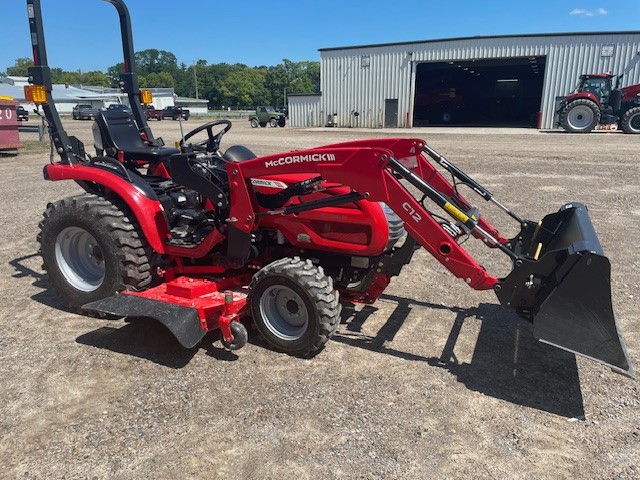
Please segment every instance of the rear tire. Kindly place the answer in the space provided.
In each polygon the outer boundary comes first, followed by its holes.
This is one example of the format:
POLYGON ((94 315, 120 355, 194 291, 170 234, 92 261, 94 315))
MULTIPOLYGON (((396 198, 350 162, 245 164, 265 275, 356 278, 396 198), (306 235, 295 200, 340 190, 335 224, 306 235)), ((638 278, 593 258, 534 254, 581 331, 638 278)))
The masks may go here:
POLYGON ((564 108, 560 114, 560 124, 565 131, 572 133, 588 133, 594 129, 599 124, 601 116, 600 110, 595 103, 587 99, 578 99, 571 102, 564 108))
POLYGON ((134 217, 125 211, 124 206, 94 194, 85 194, 67 198, 48 205, 41 222, 38 237, 43 264, 50 283, 69 306, 79 312, 83 305, 112 295, 121 290, 141 290, 149 286, 152 279, 149 261, 151 251, 134 217))
POLYGON ((254 119, 251 119, 250 122, 250 126, 253 128, 258 128, 259 126, 259 124, 258 120, 254 119))
POLYGON ((254 276, 249 288, 249 302, 253 318, 257 328, 263 336, 275 349, 292 355, 303 356, 322 349, 329 339, 335 332, 339 324, 341 307, 339 303, 338 293, 334 290, 332 279, 324 274, 322 267, 313 265, 310 260, 303 260, 298 257, 280 259, 264 267, 254 276))
POLYGON ((636 134, 640 133, 640 107, 635 107, 630 109, 625 112, 621 119, 621 128, 625 133, 636 134))

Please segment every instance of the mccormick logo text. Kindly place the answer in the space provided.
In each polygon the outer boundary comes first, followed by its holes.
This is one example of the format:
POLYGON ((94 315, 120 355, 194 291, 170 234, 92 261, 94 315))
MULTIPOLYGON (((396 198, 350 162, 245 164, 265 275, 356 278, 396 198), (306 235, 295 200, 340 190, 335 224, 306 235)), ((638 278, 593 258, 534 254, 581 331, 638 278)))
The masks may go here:
POLYGON ((288 156, 265 162, 265 167, 272 167, 293 164, 297 163, 316 162, 324 162, 322 161, 332 162, 336 160, 335 154, 325 153, 315 153, 313 154, 288 156))

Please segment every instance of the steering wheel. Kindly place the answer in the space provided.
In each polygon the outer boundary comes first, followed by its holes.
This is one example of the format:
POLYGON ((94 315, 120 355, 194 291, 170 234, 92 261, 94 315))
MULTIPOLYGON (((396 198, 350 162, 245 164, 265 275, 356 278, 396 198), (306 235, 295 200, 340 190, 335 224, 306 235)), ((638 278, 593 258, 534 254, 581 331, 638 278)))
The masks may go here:
POLYGON ((207 131, 208 139, 188 145, 188 148, 198 151, 212 153, 216 152, 219 149, 221 140, 224 134, 230 130, 232 126, 232 121, 225 119, 218 120, 206 123, 192 130, 184 136, 184 137, 180 142, 180 149, 183 150, 188 139, 205 130, 207 131), (215 135, 213 133, 213 127, 218 125, 225 125, 225 127, 215 135))

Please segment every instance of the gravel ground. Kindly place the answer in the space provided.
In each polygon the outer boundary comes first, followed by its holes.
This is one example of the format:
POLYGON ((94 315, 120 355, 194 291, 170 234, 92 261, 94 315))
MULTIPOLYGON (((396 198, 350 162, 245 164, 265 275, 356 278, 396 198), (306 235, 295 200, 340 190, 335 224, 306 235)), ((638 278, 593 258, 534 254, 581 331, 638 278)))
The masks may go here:
MULTIPOLYGON (((80 191, 74 183, 42 181, 42 167, 48 160, 48 147, 25 133, 26 146, 17 157, 0 157, 0 284, 2 290, 0 328, 0 478, 48 479, 239 478, 315 479, 546 478, 589 479, 640 478, 640 400, 638 383, 596 364, 534 341, 530 325, 500 307, 492 292, 475 292, 447 272, 424 251, 420 251, 375 305, 346 310, 337 335, 319 355, 306 361, 270 351, 254 332, 247 347, 233 354, 222 349, 217 334, 208 334, 198 347, 185 351, 159 323, 141 320, 130 323, 93 319, 69 312, 46 283, 37 254, 36 229, 46 203, 80 191)), ((640 365, 640 320, 637 308, 640 262, 636 234, 640 230, 638 137, 616 133, 577 135, 521 130, 426 130, 368 131, 276 128, 250 129, 243 119, 225 137, 223 145, 243 143, 260 155, 356 138, 392 135, 420 136, 490 189, 499 200, 527 218, 537 219, 573 199, 586 203, 612 267, 613 303, 634 364, 640 365)), ((501 254, 483 249, 475 241, 470 250, 491 270, 504 268, 501 254)), ((163 121, 150 125, 169 145, 179 138, 179 122, 163 121)), ((482 202, 483 214, 507 233, 514 233, 510 220, 482 202)), ((90 122, 65 121, 66 128, 91 146, 90 122)), ((186 130, 199 124, 194 118, 183 125, 186 130)))

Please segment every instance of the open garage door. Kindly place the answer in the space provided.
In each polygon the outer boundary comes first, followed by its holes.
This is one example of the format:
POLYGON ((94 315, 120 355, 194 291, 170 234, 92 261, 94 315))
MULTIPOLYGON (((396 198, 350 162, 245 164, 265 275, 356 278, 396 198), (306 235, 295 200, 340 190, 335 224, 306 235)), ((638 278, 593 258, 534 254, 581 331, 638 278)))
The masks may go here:
POLYGON ((413 125, 417 126, 440 125, 537 127, 541 104, 546 56, 531 57, 421 63, 417 65, 416 72, 413 125))

